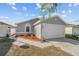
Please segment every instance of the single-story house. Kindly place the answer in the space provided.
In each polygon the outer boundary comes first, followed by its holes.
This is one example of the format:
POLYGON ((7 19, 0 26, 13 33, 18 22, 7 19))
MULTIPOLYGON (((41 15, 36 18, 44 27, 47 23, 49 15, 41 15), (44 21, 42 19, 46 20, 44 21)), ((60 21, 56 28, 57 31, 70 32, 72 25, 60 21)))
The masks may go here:
POLYGON ((79 25, 68 24, 66 27, 66 34, 68 34, 79 35, 79 25))
POLYGON ((8 24, 4 22, 0 21, 0 37, 5 37, 8 33, 10 35, 14 34, 16 30, 15 27, 15 26, 8 24))
POLYGON ((61 19, 62 18, 56 15, 53 16, 45 19, 40 18, 36 18, 31 20, 18 23, 17 24, 16 33, 17 35, 22 34, 29 34, 27 33, 31 34, 35 34, 35 36, 37 36, 39 38, 47 39, 56 38, 60 38, 65 37, 65 24, 66 26, 65 22, 61 19))

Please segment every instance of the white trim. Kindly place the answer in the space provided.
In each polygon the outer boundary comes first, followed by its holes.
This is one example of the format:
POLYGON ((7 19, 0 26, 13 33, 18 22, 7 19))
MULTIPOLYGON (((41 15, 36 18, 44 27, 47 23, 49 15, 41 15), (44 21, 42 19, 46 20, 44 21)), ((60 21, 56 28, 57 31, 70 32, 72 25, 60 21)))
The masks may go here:
POLYGON ((18 33, 34 33, 32 32, 15 32, 18 33))
POLYGON ((38 24, 40 21, 39 19, 38 21, 33 24, 34 25, 38 24))
POLYGON ((31 30, 31 26, 28 22, 28 24, 25 24, 25 33, 26 31, 26 26, 29 26, 29 32, 33 32, 31 30))

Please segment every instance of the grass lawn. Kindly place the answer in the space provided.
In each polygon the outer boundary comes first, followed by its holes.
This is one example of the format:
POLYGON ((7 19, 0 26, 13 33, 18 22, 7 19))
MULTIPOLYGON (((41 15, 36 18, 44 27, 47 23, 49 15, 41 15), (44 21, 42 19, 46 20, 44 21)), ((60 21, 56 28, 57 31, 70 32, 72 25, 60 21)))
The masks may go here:
MULTIPOLYGON (((14 45, 12 45, 12 41, 10 41, 12 39, 7 40, 9 41, 6 40, 7 41, 3 41, 1 42, 0 40, 0 55, 3 56, 1 55, 10 56, 70 56, 71 54, 65 52, 60 49, 53 46, 45 48, 42 49, 31 45, 26 44, 27 47, 28 45, 28 48, 23 48, 17 47, 14 45)), ((5 37, 5 39, 6 39, 6 38, 5 37)))

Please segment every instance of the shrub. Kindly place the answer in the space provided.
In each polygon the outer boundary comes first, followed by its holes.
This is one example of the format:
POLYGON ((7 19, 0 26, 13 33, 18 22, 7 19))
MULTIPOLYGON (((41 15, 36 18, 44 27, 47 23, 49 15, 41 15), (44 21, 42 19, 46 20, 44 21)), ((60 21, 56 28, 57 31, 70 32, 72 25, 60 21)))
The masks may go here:
POLYGON ((76 40, 79 40, 79 37, 77 35, 67 34, 66 33, 65 37, 68 38, 76 40))

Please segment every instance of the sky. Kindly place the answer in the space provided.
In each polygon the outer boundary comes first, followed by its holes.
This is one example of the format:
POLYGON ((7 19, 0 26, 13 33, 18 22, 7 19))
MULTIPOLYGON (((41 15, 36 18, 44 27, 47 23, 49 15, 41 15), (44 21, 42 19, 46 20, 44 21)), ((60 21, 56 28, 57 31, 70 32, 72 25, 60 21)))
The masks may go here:
MULTIPOLYGON (((23 21, 29 20, 35 18, 42 17, 42 15, 40 11, 40 7, 39 4, 35 3, 0 3, 0 21, 3 21, 7 23, 13 24, 23 21)), ((57 7, 57 12, 54 12, 57 14, 61 16, 63 20, 67 23, 75 24, 79 24, 79 4, 75 3, 74 4, 70 3, 59 3, 57 7)))

